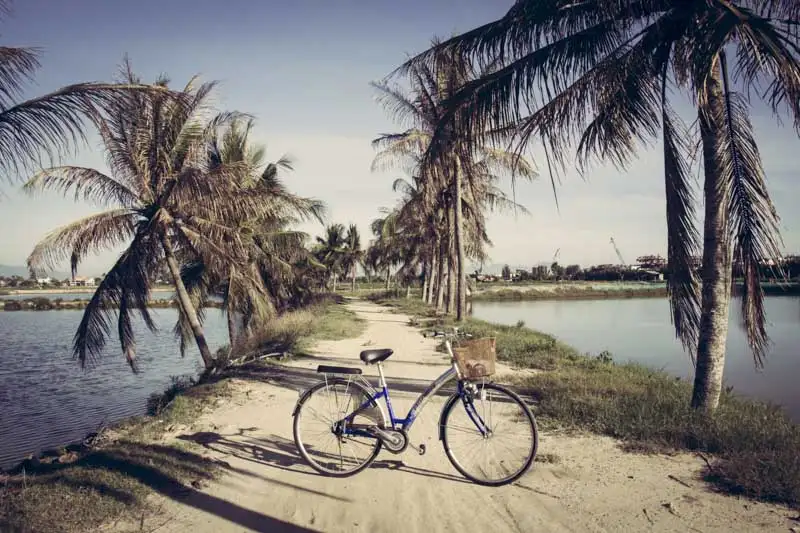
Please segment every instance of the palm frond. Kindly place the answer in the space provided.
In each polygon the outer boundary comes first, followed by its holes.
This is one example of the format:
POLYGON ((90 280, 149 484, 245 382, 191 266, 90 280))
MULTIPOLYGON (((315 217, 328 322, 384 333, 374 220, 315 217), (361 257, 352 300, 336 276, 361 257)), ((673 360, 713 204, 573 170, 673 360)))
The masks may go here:
POLYGON ((166 93, 165 88, 143 85, 134 85, 83 83, 68 86, 49 94, 0 109, 0 152, 3 156, 0 160, 0 172, 7 174, 19 172, 39 163, 39 156, 44 153, 52 162, 71 146, 85 140, 83 128, 85 118, 96 114, 99 109, 112 108, 116 100, 131 91, 154 92, 166 93))
POLYGON ((150 275, 156 268, 160 255, 156 244, 144 233, 139 233, 134 239, 130 246, 120 257, 102 280, 86 307, 74 338, 73 349, 75 357, 79 360, 82 366, 91 365, 102 355, 106 341, 111 331, 111 320, 114 313, 118 313, 118 329, 122 350, 133 370, 136 371, 133 337, 130 315, 136 308, 147 327, 154 332, 156 327, 147 309, 150 286, 150 275))
POLYGON ((23 190, 30 194, 47 190, 54 190, 65 195, 73 188, 76 202, 83 196, 84 200, 93 202, 103 205, 113 202, 126 207, 133 208, 140 202, 136 193, 123 184, 113 178, 93 169, 82 167, 56 167, 43 170, 37 173, 23 185, 23 190))
MULTIPOLYGON (((34 48, 0 47, 0 109, 4 109, 13 105, 14 100, 21 95, 25 84, 32 81, 34 72, 41 66, 38 59, 39 50, 34 48)), ((0 15, 4 11, 0 6, 0 15)))
POLYGON ((47 234, 34 248, 27 260, 29 267, 35 271, 55 269, 65 261, 69 259, 74 274, 80 261, 89 253, 95 253, 108 248, 112 248, 129 241, 134 233, 139 216, 136 212, 126 208, 107 211, 86 217, 57 229, 47 234))
POLYGON ((742 317, 747 339, 757 366, 762 366, 769 341, 766 326, 763 291, 760 284, 760 264, 780 258, 781 240, 777 213, 767 191, 764 172, 758 148, 754 138, 746 104, 738 94, 728 91, 726 97, 726 121, 727 129, 722 136, 722 144, 718 149, 716 155, 725 181, 730 187, 728 211, 731 215, 728 228, 734 238, 734 260, 741 265, 745 277, 742 295, 742 317))
POLYGON ((694 196, 691 186, 689 169, 684 155, 687 148, 685 139, 690 139, 684 128, 679 128, 681 122, 664 101, 662 117, 665 175, 665 188, 668 242, 667 247, 668 270, 667 287, 670 303, 672 324, 685 349, 693 353, 697 345, 700 323, 700 285, 691 259, 698 254, 700 237, 695 225, 694 214, 694 196))

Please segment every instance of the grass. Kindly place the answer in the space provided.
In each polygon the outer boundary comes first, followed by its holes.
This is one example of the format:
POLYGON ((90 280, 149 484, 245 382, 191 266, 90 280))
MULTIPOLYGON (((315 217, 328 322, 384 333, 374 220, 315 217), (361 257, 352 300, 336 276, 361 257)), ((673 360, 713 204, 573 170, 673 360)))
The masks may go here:
POLYGON ((325 295, 313 304, 306 308, 289 312, 272 321, 260 329, 257 335, 235 350, 234 357, 240 357, 245 354, 262 354, 274 352, 283 352, 296 353, 310 349, 315 342, 322 340, 336 340, 355 337, 361 334, 366 328, 366 322, 344 306, 345 299, 336 295, 325 295))
POLYGON ((545 300, 605 299, 639 298, 648 297, 665 297, 667 293, 663 286, 656 286, 649 288, 630 289, 632 288, 608 289, 584 288, 569 287, 539 290, 533 286, 523 287, 516 288, 505 288, 474 293, 471 298, 474 301, 520 301, 545 300))
MULTIPOLYGON (((160 442, 165 434, 191 425, 202 412, 233 393, 232 381, 223 373, 208 382, 199 384, 190 376, 175 377, 164 393, 152 395, 147 404, 148 415, 127 419, 110 429, 107 437, 90 446, 70 445, 44 457, 30 458, 5 475, 0 474, 0 531, 49 532, 70 532, 90 530, 114 519, 122 518, 134 521, 156 512, 146 497, 154 492, 173 498, 178 498, 193 490, 191 485, 211 479, 228 467, 194 453, 191 447, 160 442)), ((347 338, 361 333, 367 324, 344 306, 342 297, 324 296, 308 308, 287 313, 265 327, 258 338, 262 348, 282 347, 288 350, 300 350, 317 340, 347 338)))
MULTIPOLYGON (((545 371, 514 379, 512 384, 534 399, 534 411, 544 427, 588 431, 617 438, 631 451, 665 453, 685 450, 709 455, 705 479, 722 492, 800 507, 800 428, 778 407, 740 397, 726 390, 719 407, 712 419, 690 409, 691 384, 666 373, 635 364, 614 364, 612 354, 603 352, 596 356, 583 355, 549 335, 528 329, 521 323, 515 326, 503 326, 469 318, 463 325, 464 330, 476 336, 496 336, 498 358, 518 367, 537 369, 545 371)), ((419 324, 437 327, 451 323, 449 319, 437 316, 431 307, 420 301, 397 300, 376 294, 371 300, 392 307, 403 313, 415 315, 419 324)))
POLYGON ((112 429, 114 436, 109 442, 90 448, 71 446, 60 450, 61 454, 43 458, 26 460, 0 482, 0 531, 49 532, 73 532, 93 529, 113 518, 125 517, 132 519, 154 511, 145 498, 154 491, 174 498, 190 489, 186 483, 212 479, 219 471, 220 465, 191 451, 152 442, 172 426, 190 423, 218 398, 230 395, 230 384, 226 379, 211 384, 196 386, 179 395, 155 417, 141 417, 129 420, 112 429))

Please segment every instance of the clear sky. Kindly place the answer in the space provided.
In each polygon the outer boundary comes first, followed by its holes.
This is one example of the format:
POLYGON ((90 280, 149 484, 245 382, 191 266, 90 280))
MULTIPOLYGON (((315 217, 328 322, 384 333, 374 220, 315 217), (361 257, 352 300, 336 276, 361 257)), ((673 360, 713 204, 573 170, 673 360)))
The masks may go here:
MULTIPOLYGON (((110 81, 126 52, 145 81, 166 72, 177 87, 194 75, 221 81, 217 99, 220 108, 249 112, 257 117, 257 134, 274 160, 286 152, 296 159, 296 169, 286 180, 296 192, 323 199, 329 205, 331 221, 358 224, 366 242, 370 223, 381 206, 392 206, 397 198, 390 188, 395 175, 370 173, 371 140, 381 133, 399 130, 376 103, 369 82, 383 78, 409 54, 425 50, 432 37, 465 31, 502 15, 512 2, 496 0, 272 0, 266 3, 252 0, 139 0, 133 3, 104 0, 17 0, 13 17, 0 27, 2 44, 42 47, 42 66, 29 97, 78 81, 110 81)), ((596 168, 584 180, 574 173, 566 175, 559 190, 560 215, 556 210, 548 179, 518 186, 517 199, 531 211, 531 216, 492 215, 489 226, 491 263, 529 265, 550 260, 559 248, 559 262, 587 265, 617 261, 608 239, 613 236, 628 263, 640 255, 666 252, 664 185, 660 147, 647 151, 623 174, 610 165, 596 168)), ((28 198, 6 183, 0 185, 0 264, 21 265, 37 240, 50 230, 98 208, 52 195, 28 198)), ((762 107, 754 115, 771 190, 781 217, 787 252, 800 252, 800 211, 796 206, 800 185, 794 176, 799 142, 791 127, 778 128, 762 107)), ((96 140, 64 163, 105 168, 96 140)), ((104 254, 87 260, 80 272, 91 276, 106 271, 115 254, 104 254)), ((314 235, 323 231, 317 223, 302 227, 314 235)), ((538 165, 545 168, 539 152, 532 151, 538 165)))

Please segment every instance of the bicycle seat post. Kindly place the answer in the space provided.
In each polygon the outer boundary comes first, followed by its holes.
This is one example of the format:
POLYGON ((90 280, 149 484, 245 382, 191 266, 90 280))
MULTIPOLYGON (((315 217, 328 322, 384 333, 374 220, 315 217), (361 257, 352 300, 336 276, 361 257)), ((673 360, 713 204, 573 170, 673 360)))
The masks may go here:
POLYGON ((382 366, 382 362, 378 361, 376 365, 378 370, 379 376, 379 385, 382 390, 386 390, 387 386, 382 366))

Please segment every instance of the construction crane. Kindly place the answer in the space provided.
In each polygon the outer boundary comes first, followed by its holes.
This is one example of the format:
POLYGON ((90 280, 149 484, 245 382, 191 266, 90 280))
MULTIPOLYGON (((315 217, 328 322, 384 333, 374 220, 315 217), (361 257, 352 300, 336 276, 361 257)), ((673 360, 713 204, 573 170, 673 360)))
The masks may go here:
POLYGON ((615 242, 613 237, 611 237, 610 240, 615 252, 621 263, 623 268, 620 274, 620 282, 624 282, 624 273, 627 268, 626 262, 625 261, 615 242))
POLYGON ((620 261, 622 265, 623 266, 627 266, 625 261, 615 242, 613 237, 610 238, 610 243, 611 243, 614 249, 616 254, 620 261))

